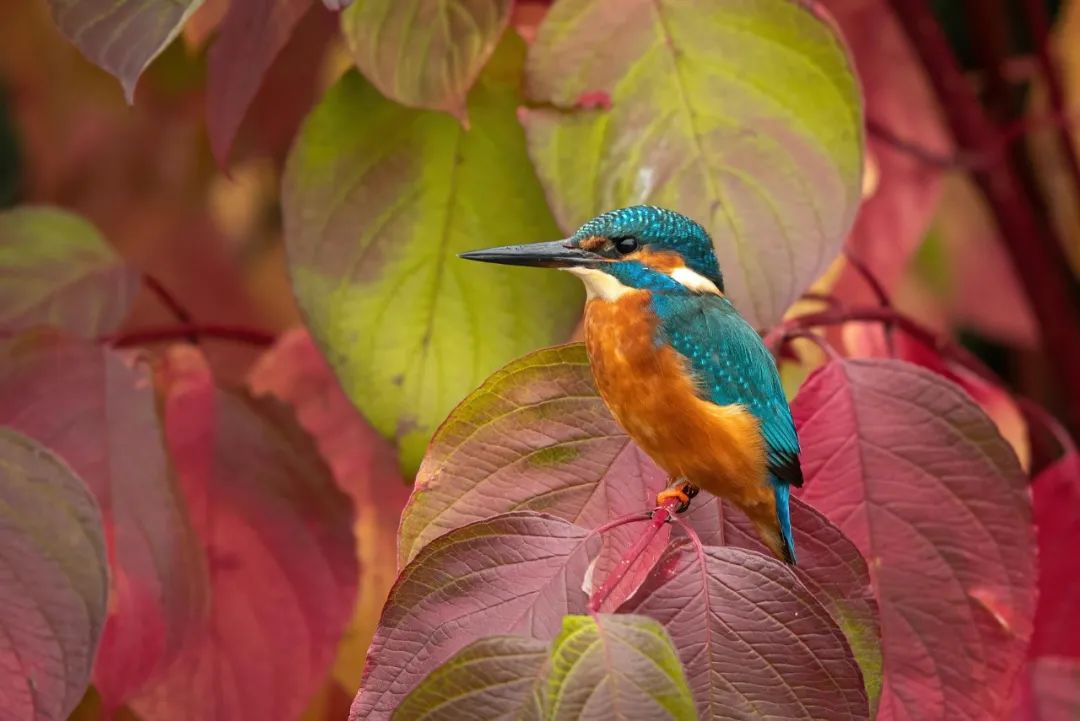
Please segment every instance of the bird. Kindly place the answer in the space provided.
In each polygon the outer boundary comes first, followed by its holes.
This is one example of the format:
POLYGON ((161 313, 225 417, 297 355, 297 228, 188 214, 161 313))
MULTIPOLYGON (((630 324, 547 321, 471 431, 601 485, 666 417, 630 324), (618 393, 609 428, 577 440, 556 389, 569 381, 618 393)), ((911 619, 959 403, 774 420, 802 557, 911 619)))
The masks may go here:
POLYGON ((725 294, 723 277, 710 236, 700 223, 676 211, 651 205, 638 205, 609 211, 590 219, 566 239, 494 247, 462 253, 461 258, 482 262, 560 269, 580 277, 585 286, 584 339, 592 373, 602 400, 625 432, 669 477, 670 485, 656 496, 658 505, 677 500, 676 513, 685 512, 700 488, 733 504, 746 514, 769 550, 780 560, 795 566, 796 554, 790 519, 790 488, 803 485, 799 440, 775 361, 759 335, 725 294))

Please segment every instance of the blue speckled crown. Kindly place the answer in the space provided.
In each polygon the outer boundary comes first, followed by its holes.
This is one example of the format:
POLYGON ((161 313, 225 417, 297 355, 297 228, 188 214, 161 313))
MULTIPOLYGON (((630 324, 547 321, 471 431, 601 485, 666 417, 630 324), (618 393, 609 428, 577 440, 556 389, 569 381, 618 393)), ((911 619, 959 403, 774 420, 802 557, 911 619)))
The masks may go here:
POLYGON ((677 212, 655 206, 640 205, 606 212, 585 223, 572 235, 572 240, 578 241, 591 236, 610 238, 632 237, 656 250, 670 250, 680 254, 689 268, 711 280, 723 291, 723 280, 710 237, 703 227, 693 220, 677 212))

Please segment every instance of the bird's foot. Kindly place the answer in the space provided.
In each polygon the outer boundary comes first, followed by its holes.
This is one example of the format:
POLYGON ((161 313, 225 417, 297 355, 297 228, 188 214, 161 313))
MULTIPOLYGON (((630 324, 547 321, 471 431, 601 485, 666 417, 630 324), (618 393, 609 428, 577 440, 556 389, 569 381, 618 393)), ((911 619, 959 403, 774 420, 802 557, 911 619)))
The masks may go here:
POLYGON ((699 492, 699 488, 691 483, 685 481, 681 481, 666 489, 658 493, 656 499, 657 506, 662 505, 674 498, 679 500, 679 505, 674 511, 679 514, 684 513, 689 507, 690 502, 699 492))

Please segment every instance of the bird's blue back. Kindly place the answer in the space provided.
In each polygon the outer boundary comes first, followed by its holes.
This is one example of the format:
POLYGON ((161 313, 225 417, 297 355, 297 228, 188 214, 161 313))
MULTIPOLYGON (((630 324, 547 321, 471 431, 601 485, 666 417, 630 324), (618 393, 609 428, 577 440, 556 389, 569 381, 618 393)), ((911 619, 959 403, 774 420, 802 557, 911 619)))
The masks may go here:
POLYGON ((770 481, 774 488, 781 532, 790 550, 794 548, 788 511, 790 486, 801 486, 803 478, 798 456, 800 448, 794 424, 773 358, 756 332, 738 313, 726 298, 708 294, 653 292, 652 307, 659 319, 656 343, 669 345, 686 358, 697 382, 699 394, 702 398, 718 405, 740 404, 758 419, 765 446, 770 481))

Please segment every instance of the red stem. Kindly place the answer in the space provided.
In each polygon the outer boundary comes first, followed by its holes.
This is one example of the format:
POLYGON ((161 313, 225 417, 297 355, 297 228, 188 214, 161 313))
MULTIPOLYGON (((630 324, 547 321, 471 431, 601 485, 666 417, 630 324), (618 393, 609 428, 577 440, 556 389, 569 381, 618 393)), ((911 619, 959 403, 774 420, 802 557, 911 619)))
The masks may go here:
POLYGON ((786 340, 796 338, 802 338, 814 343, 831 361, 835 361, 842 360, 842 357, 829 341, 817 334, 809 330, 796 328, 784 332, 783 339, 786 340))
POLYGON ((163 284, 154 277, 149 275, 143 275, 143 282, 174 315, 178 321, 185 323, 189 323, 193 320, 191 315, 164 286, 163 284))
POLYGON ((634 513, 622 516, 612 520, 592 530, 591 534, 602 534, 621 526, 637 522, 641 522, 650 520, 652 516, 647 513, 634 513))
MULTIPOLYGON (((673 515, 674 508, 680 503, 676 497, 666 501, 664 505, 657 506, 644 533, 637 540, 626 552, 612 571, 597 590, 591 596, 589 602, 589 613, 598 613, 603 604, 630 570, 637 562, 665 524, 673 515)), ((632 522, 633 517, 624 517, 615 521, 632 522)), ((612 524, 606 524, 603 528, 612 524)))
MULTIPOLYGON (((149 275, 144 275, 143 280, 148 289, 155 294, 160 301, 170 310, 179 322, 187 324, 191 323, 193 319, 191 315, 165 287, 163 284, 154 277, 149 275)), ((197 343, 198 339, 197 335, 193 333, 187 336, 187 340, 192 343, 197 343)))
POLYGON ((844 248, 843 253, 846 260, 852 267, 862 278, 874 295, 877 300, 879 305, 885 307, 890 307, 891 303, 887 293, 880 282, 865 263, 848 248, 844 248))
POLYGON ((1075 454, 1077 450, 1072 438, 1067 431, 1055 417, 1038 404, 1024 397, 1016 396, 1014 399, 1022 414, 1028 418, 1029 427, 1032 420, 1043 427, 1055 440, 1061 447, 1063 455, 1075 454))
POLYGON ((770 347, 774 347, 785 338, 809 328, 842 324, 848 322, 878 322, 893 325, 906 333, 914 339, 967 369, 985 381, 996 386, 1005 386, 999 377, 980 360, 967 350, 892 308, 870 307, 839 310, 829 310, 795 317, 776 328, 767 335, 765 341, 770 347))
POLYGON ((189 339, 193 336, 200 336, 234 341, 257 346, 270 346, 275 339, 275 335, 265 331, 236 325, 183 323, 171 326, 146 328, 122 333, 116 333, 99 337, 97 342, 120 347, 127 347, 159 342, 189 339))
POLYGON ((989 164, 990 160, 984 157, 961 155, 949 155, 923 147, 915 142, 901 137, 889 128, 869 116, 866 120, 866 129, 869 134, 878 140, 894 149, 913 157, 928 165, 946 170, 955 169, 971 169, 989 164))
MULTIPOLYGON (((1045 0, 1022 0, 1021 5, 1035 44, 1039 65, 1048 90, 1053 116, 1064 119, 1067 115, 1066 99, 1060 72, 1051 55, 1051 46, 1050 21, 1046 9, 1045 0)), ((1080 162, 1074 150, 1067 124, 1056 123, 1056 136, 1075 190, 1080 194, 1080 162)))
MULTIPOLYGON (((1027 196, 1014 160, 1003 154, 1001 164, 973 170, 973 178, 988 201, 1000 230, 1000 235, 1024 288, 1041 330, 1044 355, 1048 359, 1064 398, 1074 429, 1080 428, 1080 352, 1080 323, 1067 272, 1069 266, 1061 244, 1054 230, 1038 216, 1032 199, 1027 196)), ((927 0, 889 0, 895 16, 901 24, 926 68, 958 147, 967 152, 990 153, 1001 146, 1001 130, 991 121, 957 63, 927 0)))

